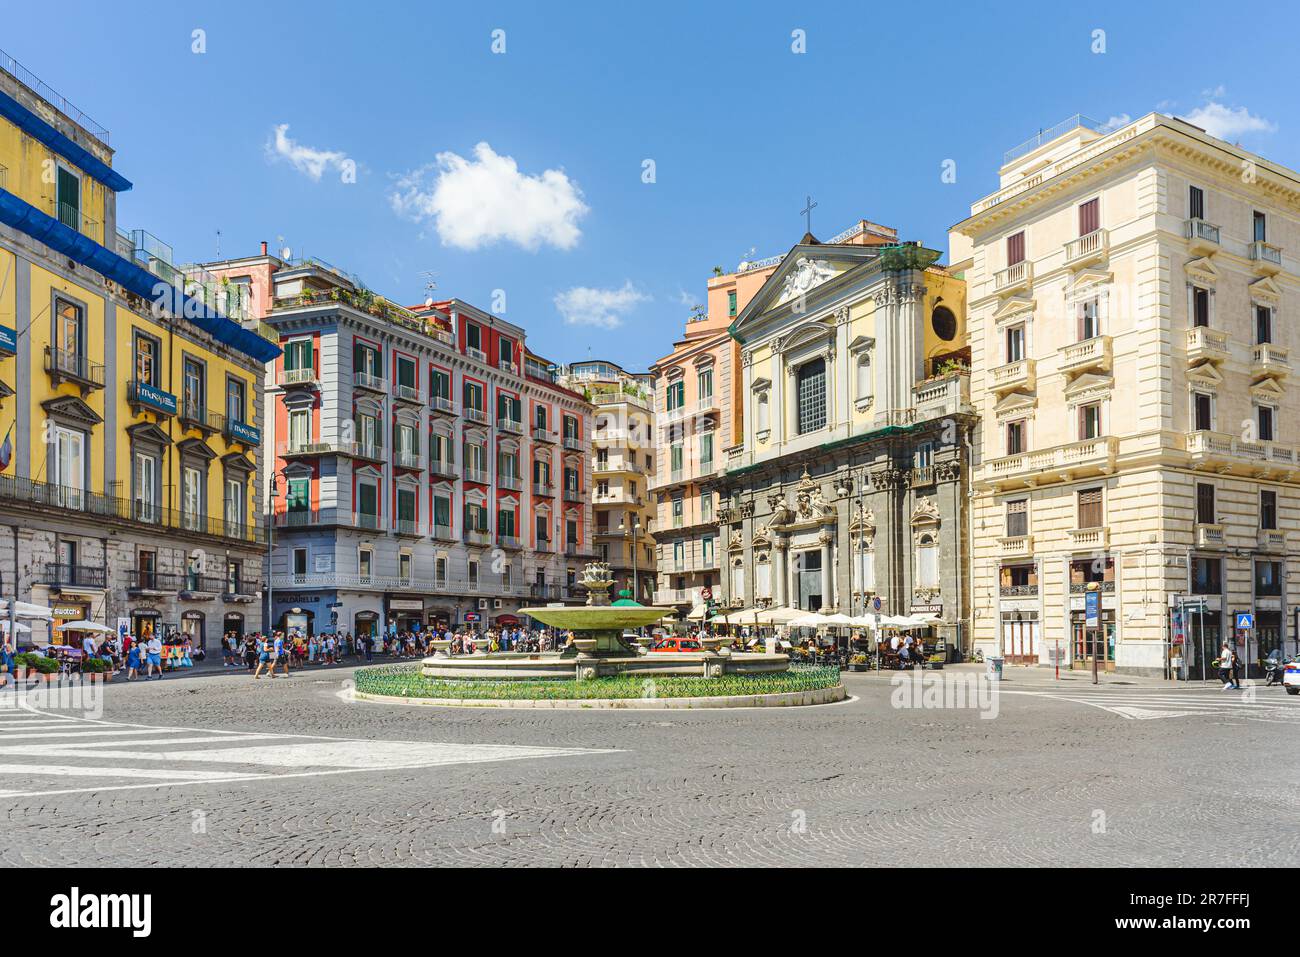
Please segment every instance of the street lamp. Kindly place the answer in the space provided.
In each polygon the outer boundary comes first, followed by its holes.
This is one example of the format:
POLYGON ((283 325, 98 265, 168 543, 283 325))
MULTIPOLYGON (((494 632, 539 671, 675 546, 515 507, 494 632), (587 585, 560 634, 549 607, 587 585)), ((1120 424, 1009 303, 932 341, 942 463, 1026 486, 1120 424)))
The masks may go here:
POLYGON ((269 475, 267 518, 267 534, 268 542, 267 557, 264 577, 266 584, 266 597, 267 601, 262 633, 272 634, 273 630, 270 626, 272 621, 273 611, 273 580, 272 571, 274 527, 274 502, 278 498, 279 492, 276 470, 272 469, 269 475))

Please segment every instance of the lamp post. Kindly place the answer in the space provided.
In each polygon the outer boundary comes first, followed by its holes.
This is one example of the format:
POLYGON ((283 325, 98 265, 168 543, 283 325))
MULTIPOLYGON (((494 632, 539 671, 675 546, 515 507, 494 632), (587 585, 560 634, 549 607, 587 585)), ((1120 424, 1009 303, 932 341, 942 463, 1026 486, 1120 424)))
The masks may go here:
MULTIPOLYGON (((642 526, 639 517, 634 523, 631 529, 633 570, 633 599, 639 601, 639 576, 638 553, 638 537, 642 526)), ((626 522, 621 522, 619 527, 625 539, 629 536, 626 522)))
POLYGON ((272 468, 269 477, 267 519, 267 533, 268 543, 265 573, 266 591, 267 600, 263 632, 267 634, 274 634, 271 627, 273 612, 273 578, 272 571, 274 527, 274 503, 278 496, 278 487, 277 474, 272 468))

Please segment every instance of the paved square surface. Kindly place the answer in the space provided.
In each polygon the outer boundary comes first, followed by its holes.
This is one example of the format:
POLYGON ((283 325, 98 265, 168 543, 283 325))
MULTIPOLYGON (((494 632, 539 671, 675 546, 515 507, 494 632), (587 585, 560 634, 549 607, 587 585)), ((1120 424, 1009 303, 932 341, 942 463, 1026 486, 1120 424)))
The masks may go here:
POLYGON ((1112 678, 1095 688, 1082 676, 1055 683, 1048 672, 1011 669, 991 720, 968 708, 895 708, 888 676, 846 674, 853 701, 815 708, 629 712, 411 708, 350 701, 341 691, 351 669, 297 672, 290 678, 258 681, 217 668, 155 682, 107 685, 101 717, 0 709, 0 863, 54 865, 417 865, 447 863, 505 865, 1293 865, 1300 862, 1300 826, 1271 827, 1261 842, 1264 822, 1300 824, 1300 764, 1295 755, 1300 703, 1277 687, 1232 691, 1112 678))

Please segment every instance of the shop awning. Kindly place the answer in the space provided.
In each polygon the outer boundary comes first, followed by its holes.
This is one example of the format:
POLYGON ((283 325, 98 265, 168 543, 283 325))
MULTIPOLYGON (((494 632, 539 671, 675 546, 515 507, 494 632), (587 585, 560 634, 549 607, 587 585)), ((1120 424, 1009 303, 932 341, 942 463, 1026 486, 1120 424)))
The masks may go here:
POLYGON ((520 620, 517 615, 509 614, 503 614, 495 617, 494 622, 499 625, 509 627, 519 626, 520 620))

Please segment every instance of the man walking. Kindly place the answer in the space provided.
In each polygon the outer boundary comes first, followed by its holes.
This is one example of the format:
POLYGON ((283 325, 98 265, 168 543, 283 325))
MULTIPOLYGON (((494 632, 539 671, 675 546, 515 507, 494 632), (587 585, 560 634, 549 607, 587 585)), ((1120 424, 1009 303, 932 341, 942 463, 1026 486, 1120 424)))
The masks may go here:
POLYGON ((1222 690, 1233 689, 1237 688, 1234 672, 1235 666, 1235 653, 1230 642, 1226 640, 1221 650, 1219 666, 1220 677, 1223 682, 1222 690))
POLYGON ((146 660, 147 666, 146 681, 154 676, 154 669, 157 668, 157 678, 162 679, 163 671, 161 659, 162 643, 155 632, 150 638, 146 646, 146 660))

